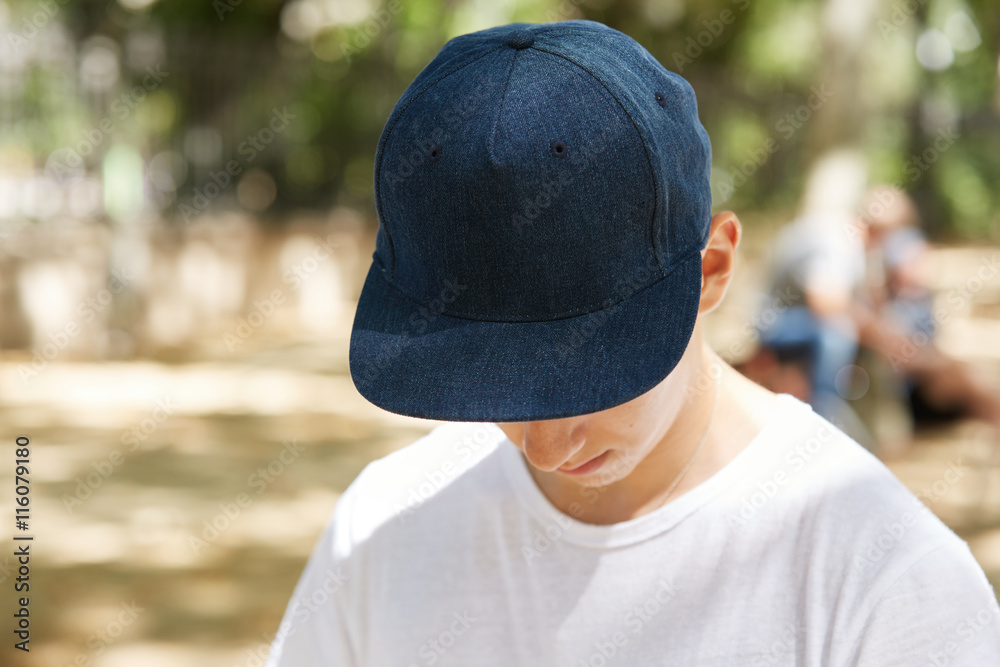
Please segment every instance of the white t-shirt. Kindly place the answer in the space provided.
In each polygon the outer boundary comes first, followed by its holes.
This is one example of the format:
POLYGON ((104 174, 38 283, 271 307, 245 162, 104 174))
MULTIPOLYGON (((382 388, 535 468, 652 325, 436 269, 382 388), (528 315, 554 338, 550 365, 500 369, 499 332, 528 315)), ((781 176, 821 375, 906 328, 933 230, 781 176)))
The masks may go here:
MULTIPOLYGON (((613 525, 588 525, 556 510, 536 486, 519 451, 495 424, 445 424, 411 445, 369 465, 342 496, 296 588, 272 648, 268 667, 566 666, 571 667, 842 665, 889 666, 1000 665, 1000 609, 989 583, 967 547, 867 451, 791 396, 781 395, 763 431, 735 459, 709 479, 651 514, 613 525)), ((941 470, 941 479, 952 485, 962 469, 941 470)), ((600 502, 600 491, 581 492, 581 503, 600 502)))

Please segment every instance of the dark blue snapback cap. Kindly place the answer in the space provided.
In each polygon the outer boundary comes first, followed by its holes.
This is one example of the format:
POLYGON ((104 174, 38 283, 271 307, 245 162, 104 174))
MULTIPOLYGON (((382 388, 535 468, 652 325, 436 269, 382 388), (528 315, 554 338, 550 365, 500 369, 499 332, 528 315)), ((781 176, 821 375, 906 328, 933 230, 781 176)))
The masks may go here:
POLYGON ((710 141, 698 118, 694 92, 683 78, 668 71, 633 39, 600 23, 574 20, 545 24, 510 24, 451 39, 401 96, 386 124, 377 147, 374 180, 379 226, 373 260, 360 297, 350 343, 350 369, 356 388, 371 402, 394 413, 448 421, 531 421, 564 418, 608 409, 637 397, 661 382, 678 363, 690 340, 700 303, 701 255, 710 227, 710 141))

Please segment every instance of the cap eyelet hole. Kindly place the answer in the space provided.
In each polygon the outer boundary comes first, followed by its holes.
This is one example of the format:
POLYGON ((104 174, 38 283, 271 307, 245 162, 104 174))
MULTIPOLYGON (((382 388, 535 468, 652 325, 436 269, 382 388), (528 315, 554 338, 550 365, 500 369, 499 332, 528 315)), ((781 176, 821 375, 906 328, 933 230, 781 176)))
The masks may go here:
POLYGON ((443 152, 441 146, 435 145, 430 148, 428 152, 428 156, 431 162, 436 162, 440 160, 442 156, 443 152))
POLYGON ((661 92, 655 92, 654 95, 656 102, 662 107, 666 107, 666 102, 664 94, 661 92))
POLYGON ((566 156, 568 152, 568 146, 564 142, 558 141, 553 141, 550 145, 550 152, 553 156, 558 158, 562 158, 566 156))

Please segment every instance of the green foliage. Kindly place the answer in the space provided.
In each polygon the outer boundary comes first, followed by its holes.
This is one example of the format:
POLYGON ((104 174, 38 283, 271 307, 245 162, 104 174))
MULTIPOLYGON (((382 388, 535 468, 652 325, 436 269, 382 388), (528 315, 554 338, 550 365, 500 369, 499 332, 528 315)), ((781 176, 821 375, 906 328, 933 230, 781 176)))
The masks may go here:
MULTIPOLYGON (((241 140, 265 126, 274 109, 287 107, 297 118, 252 165, 268 172, 278 185, 274 209, 348 204, 371 211, 373 155, 381 129, 398 96, 448 39, 461 33, 508 22, 584 18, 601 20, 632 35, 668 68, 688 78, 698 94, 700 113, 713 141, 715 176, 742 181, 720 205, 745 209, 792 208, 801 194, 802 177, 820 149, 839 144, 859 146, 868 154, 873 179, 892 181, 922 192, 944 216, 931 227, 973 238, 994 232, 1000 197, 994 184, 1000 180, 1000 98, 997 55, 1000 21, 993 0, 928 0, 908 15, 899 1, 876 2, 856 47, 839 44, 829 2, 818 0, 540 0, 247 0, 166 1, 118 0, 99 3, 71 0, 49 21, 69 40, 69 55, 59 56, 50 30, 29 40, 35 55, 20 74, 17 96, 0 138, 0 157, 28 152, 40 167, 56 149, 75 145, 107 115, 115 98, 143 82, 144 67, 129 65, 137 44, 160 44, 158 60, 171 75, 123 117, 115 118, 114 141, 131 143, 146 162, 165 150, 184 155, 191 128, 215 128, 222 144, 214 164, 192 165, 166 206, 182 201, 238 152, 241 140), (120 77, 111 90, 97 95, 80 89, 80 57, 95 34, 111 40, 120 59, 120 77), (933 28, 972 48, 955 49, 953 62, 940 72, 921 67, 916 56, 916 39, 933 28), (943 122, 957 128, 959 139, 926 170, 907 174, 908 160, 933 146, 943 122), (802 109, 819 84, 840 85, 853 84, 789 132, 784 120, 802 109), (951 19, 964 11, 970 22, 951 19)), ((36 2, 8 2, 14 30, 37 9, 36 2)), ((84 161, 97 171, 114 143, 108 137, 84 161)))

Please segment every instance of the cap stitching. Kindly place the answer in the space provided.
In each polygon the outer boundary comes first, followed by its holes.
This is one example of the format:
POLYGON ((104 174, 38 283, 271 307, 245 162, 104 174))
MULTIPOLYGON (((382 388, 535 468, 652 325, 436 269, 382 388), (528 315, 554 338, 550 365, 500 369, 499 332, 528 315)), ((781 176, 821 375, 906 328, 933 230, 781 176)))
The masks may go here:
MULTIPOLYGON (((673 265, 662 274, 660 278, 637 290, 628 294, 609 304, 594 308, 586 306, 559 313, 538 319, 496 320, 470 316, 466 313, 456 314, 441 310, 440 315, 455 319, 471 321, 513 324, 543 322, 547 322, 595 313, 610 309, 661 283, 680 267, 690 260, 693 255, 700 252, 701 248, 696 245, 681 255, 673 265)), ((385 276, 385 272, 381 270, 380 274, 387 284, 407 299, 422 307, 430 309, 430 305, 405 290, 398 283, 385 276)), ((606 299, 600 303, 606 303, 606 299)))
MULTIPOLYGON (((433 86, 445 78, 476 62, 490 54, 503 48, 502 44, 489 49, 478 56, 444 73, 413 94, 403 107, 399 108, 395 117, 385 129, 377 149, 377 153, 374 182, 377 214, 384 210, 384 205, 382 199, 382 189, 380 184, 385 147, 394 129, 409 106, 433 86)), ((390 278, 394 273, 396 260, 395 246, 387 222, 382 227, 389 245, 391 264, 389 271, 390 278)), ((385 216, 379 215, 380 220, 385 216)))
POLYGON ((515 49, 511 56, 508 71, 500 97, 499 102, 496 107, 496 112, 492 123, 487 146, 487 150, 490 160, 494 162, 500 162, 494 152, 494 147, 499 120, 502 113, 509 84, 513 71, 518 50, 515 49))

